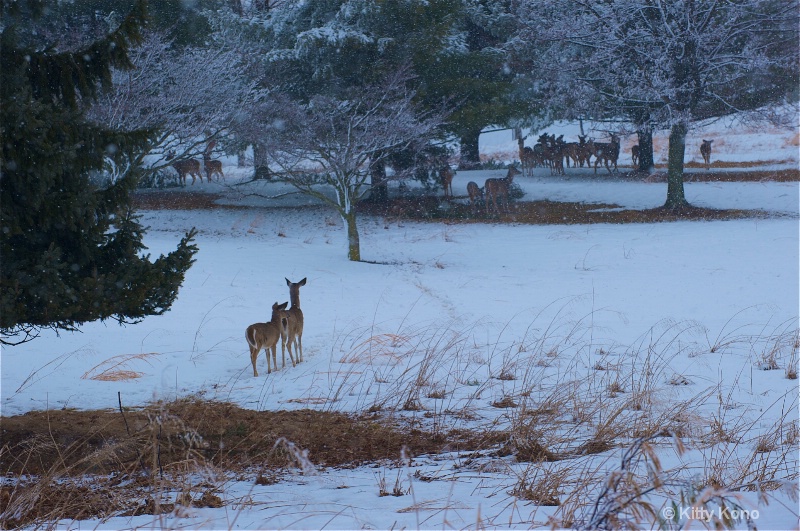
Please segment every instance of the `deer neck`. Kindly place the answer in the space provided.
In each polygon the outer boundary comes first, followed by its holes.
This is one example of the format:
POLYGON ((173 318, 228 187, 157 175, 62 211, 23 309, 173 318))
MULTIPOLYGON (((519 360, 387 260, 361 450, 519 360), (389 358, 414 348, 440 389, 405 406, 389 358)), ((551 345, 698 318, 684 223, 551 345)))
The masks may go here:
POLYGON ((299 290, 295 291, 293 289, 290 293, 290 300, 291 304, 290 308, 292 309, 296 308, 299 309, 300 307, 299 290))

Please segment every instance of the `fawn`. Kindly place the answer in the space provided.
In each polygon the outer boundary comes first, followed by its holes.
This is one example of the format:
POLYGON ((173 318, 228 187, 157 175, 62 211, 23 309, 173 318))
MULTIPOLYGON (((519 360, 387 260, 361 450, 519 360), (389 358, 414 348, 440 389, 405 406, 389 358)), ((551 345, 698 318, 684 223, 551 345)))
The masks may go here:
POLYGON ((272 306, 272 313, 270 322, 264 323, 256 323, 247 327, 245 334, 250 351, 251 362, 253 367, 254 377, 258 376, 256 365, 258 355, 262 348, 265 349, 267 360, 268 374, 272 372, 270 365, 270 359, 269 355, 271 350, 274 369, 277 371, 277 342, 286 335, 287 321, 284 312, 288 304, 288 301, 282 304, 274 303, 272 306))

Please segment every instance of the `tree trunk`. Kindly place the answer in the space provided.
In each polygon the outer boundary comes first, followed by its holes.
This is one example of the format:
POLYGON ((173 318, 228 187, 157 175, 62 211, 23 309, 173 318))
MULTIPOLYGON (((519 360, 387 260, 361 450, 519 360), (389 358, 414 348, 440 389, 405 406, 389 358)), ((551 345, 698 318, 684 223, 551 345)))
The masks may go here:
POLYGON ((669 137, 668 156, 668 170, 667 179, 668 183, 667 198, 664 208, 679 209, 689 205, 685 198, 683 176, 684 170, 685 140, 688 129, 685 124, 676 124, 672 126, 669 137))
POLYGON ((356 212, 352 210, 349 212, 342 214, 343 221, 344 220, 347 232, 348 244, 348 259, 352 261, 361 261, 360 252, 360 242, 356 219, 356 212))
POLYGON ((370 198, 371 201, 377 204, 388 205, 389 201, 388 189, 388 185, 386 177, 386 169, 383 157, 378 157, 379 160, 370 164, 370 177, 371 181, 370 198))
POLYGON ((237 152, 237 167, 242 168, 246 166, 246 151, 247 150, 243 149, 237 152))
POLYGON ((638 171, 646 173, 650 173, 654 167, 653 138, 651 129, 637 131, 639 150, 639 156, 638 171))
POLYGON ((480 163, 479 150, 479 142, 480 130, 466 132, 460 139, 460 160, 458 170, 468 170, 477 168, 480 163))
POLYGON ((263 145, 259 144, 254 144, 253 147, 254 169, 254 179, 265 179, 270 180, 272 176, 268 164, 267 151, 263 145))

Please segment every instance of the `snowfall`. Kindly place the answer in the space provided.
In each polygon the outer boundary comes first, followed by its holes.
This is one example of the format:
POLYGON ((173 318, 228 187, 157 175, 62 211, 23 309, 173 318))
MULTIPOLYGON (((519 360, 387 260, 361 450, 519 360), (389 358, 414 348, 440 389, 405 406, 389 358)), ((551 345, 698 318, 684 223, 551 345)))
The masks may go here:
MULTIPOLYGON (((225 179, 187 185, 188 192, 221 194, 220 203, 250 208, 140 211, 152 257, 174 249, 184 232, 197 227, 198 255, 170 312, 124 327, 111 322, 86 324, 78 333, 51 333, 2 351, 2 416, 48 409, 116 409, 119 397, 127 407, 190 396, 229 401, 254 410, 310 408, 358 413, 378 404, 425 425, 438 419, 457 427, 509 426, 515 409, 495 407, 504 398, 537 400, 569 386, 586 398, 608 383, 612 373, 629 375, 625 388, 640 385, 633 375, 649 375, 656 409, 701 395, 710 397, 698 406, 699 418, 714 418, 718 411, 748 433, 734 453, 751 454, 758 436, 798 416, 797 380, 787 378, 787 369, 796 366, 800 283, 798 245, 800 198, 797 182, 686 182, 686 197, 694 206, 762 210, 764 215, 733 221, 689 221, 640 224, 544 225, 420 222, 362 215, 359 221, 363 262, 348 262, 344 226, 333 210, 303 195, 265 198, 291 191, 284 183, 234 184, 249 180, 249 168, 237 168, 234 158, 223 158, 225 179), (286 280, 308 279, 299 294, 305 318, 304 362, 268 374, 263 353, 258 360, 259 377, 254 377, 243 332, 248 324, 269 320, 271 304, 290 300, 286 280), (400 411, 410 392, 420 400, 423 411, 400 411), (102 372, 122 368, 135 378, 104 380, 102 372)), ((562 464, 515 464, 514 458, 452 454, 398 456, 396 461, 349 469, 301 466, 273 485, 256 485, 251 477, 231 477, 225 484, 223 509, 190 508, 168 515, 60 522, 62 528, 300 529, 531 528, 546 526, 559 507, 540 507, 511 493, 521 474, 562 464), (404 489, 405 496, 378 496, 381 478, 404 489)), ((666 199, 666 183, 631 180, 586 169, 569 168, 563 178, 537 167, 533 176, 515 178, 526 195, 518 201, 548 200, 614 204, 631 209, 658 208, 666 199)), ((750 130, 746 125, 718 121, 690 132, 685 160, 698 162, 700 139, 714 138, 712 161, 759 162, 759 169, 798 167, 798 131, 750 130)), ((733 493, 759 529, 797 529, 799 509, 790 489, 770 491, 767 504, 754 492, 733 493)), ((701 447, 679 454, 668 442, 658 451, 663 467, 701 477, 710 457, 701 447)), ((517 145, 508 130, 482 134, 481 153, 500 161, 514 159, 517 145)), ((624 449, 622 444, 582 462, 599 480, 618 467, 624 449)), ((466 201, 466 183, 504 175, 500 169, 457 172, 453 185, 457 201, 466 201)), ((546 130, 576 141, 578 124, 558 124, 546 130)), ((666 160, 666 139, 659 133, 655 139, 657 163, 666 160)), ((624 138, 621 171, 629 164, 633 136, 624 138)), ((785 472, 797 474, 796 448, 785 472)), ((668 511, 668 499, 655 499, 657 509, 668 511)), ((687 521, 689 528, 703 528, 703 521, 687 521)))

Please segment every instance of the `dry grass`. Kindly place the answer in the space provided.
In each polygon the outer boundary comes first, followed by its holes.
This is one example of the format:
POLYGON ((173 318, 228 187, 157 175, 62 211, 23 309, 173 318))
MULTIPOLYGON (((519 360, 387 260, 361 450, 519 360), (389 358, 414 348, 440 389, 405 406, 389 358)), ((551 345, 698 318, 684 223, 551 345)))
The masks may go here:
MULTIPOLYGON (((231 474, 264 485, 280 482, 291 472, 314 473, 326 467, 352 467, 450 451, 457 466, 497 477, 496 489, 526 504, 552 507, 547 516, 554 527, 627 526, 650 525, 659 520, 653 513, 672 500, 729 503, 729 492, 758 491, 762 497, 797 480, 797 398, 788 393, 768 403, 740 406, 746 373, 764 356, 783 366, 793 363, 798 346, 796 320, 752 334, 731 322, 714 335, 693 322, 660 321, 630 346, 597 344, 594 321, 598 311, 584 311, 573 298, 537 312, 522 338, 502 338, 507 325, 492 323, 500 331, 478 341, 474 324, 437 323, 427 327, 402 326, 392 333, 377 333, 372 325, 348 331, 331 344, 332 369, 320 396, 293 399, 329 410, 342 402, 363 414, 351 415, 330 411, 250 411, 231 404, 192 398, 121 411, 50 411, 3 418, 4 437, 0 460, 5 479, 0 485, 0 526, 44 525, 59 519, 162 513, 188 506, 221 504, 231 474), (716 382, 691 371, 694 382, 682 382, 676 375, 694 355, 742 361, 740 375, 716 382), (658 461, 676 449, 694 452, 691 467, 673 458, 671 469, 658 461)), ((401 472, 376 473, 376 496, 412 495, 412 476, 401 472)), ((132 359, 122 356, 92 369, 87 374, 114 373, 132 359)), ((788 385, 780 370, 760 374, 788 385)))
POLYGON ((158 353, 144 353, 140 354, 118 355, 104 361, 94 367, 82 375, 80 379, 88 379, 104 381, 119 381, 133 379, 141 377, 144 373, 130 369, 130 365, 138 361, 144 361, 149 363, 149 358, 158 356, 158 353))
POLYGON ((127 411, 48 411, 3 418, 3 446, 0 450, 0 465, 5 478, 16 478, 12 485, 6 482, 0 491, 0 525, 4 528, 39 524, 60 519, 102 518, 114 515, 161 514, 173 510, 175 503, 202 506, 219 505, 222 471, 261 470, 259 477, 275 477, 279 470, 321 466, 351 466, 395 458, 404 451, 412 455, 441 452, 444 448, 470 450, 497 443, 485 434, 454 430, 438 434, 408 428, 398 420, 392 425, 367 415, 357 416, 307 410, 297 411, 260 412, 241 409, 233 404, 186 399, 127 411))

